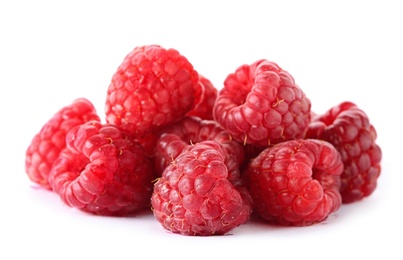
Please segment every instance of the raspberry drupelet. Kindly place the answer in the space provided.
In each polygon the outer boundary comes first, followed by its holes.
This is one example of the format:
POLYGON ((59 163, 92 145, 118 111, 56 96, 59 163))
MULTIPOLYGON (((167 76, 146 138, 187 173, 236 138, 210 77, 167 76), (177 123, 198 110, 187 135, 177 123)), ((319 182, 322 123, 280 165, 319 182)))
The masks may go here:
POLYGON ((155 184, 151 202, 156 220, 166 229, 174 233, 192 236, 206 236, 226 234, 238 226, 248 221, 252 210, 250 195, 243 186, 235 185, 228 179, 228 169, 225 163, 227 155, 225 149, 216 141, 203 141, 192 145, 187 145, 169 166, 165 168, 161 176, 155 184))
POLYGON ((299 86, 295 82, 293 77, 286 71, 279 67, 276 63, 266 60, 259 60, 249 65, 243 65, 237 68, 235 72, 228 75, 224 82, 224 87, 219 92, 213 110, 214 119, 218 121, 232 136, 236 141, 246 144, 251 144, 255 146, 266 147, 281 142, 294 139, 303 138, 307 129, 310 119, 310 115, 311 103, 299 86))
POLYGON ((33 138, 26 151, 25 160, 25 170, 30 180, 44 188, 51 189, 48 180, 49 173, 51 170, 54 162, 66 145, 65 137, 69 130, 76 126, 92 120, 96 120, 99 121, 100 119, 93 105, 88 99, 82 98, 78 98, 70 104, 63 107, 59 110, 48 120, 37 134, 33 138))
POLYGON ((180 121, 167 127, 162 130, 163 133, 156 144, 156 151, 154 160, 157 172, 161 173, 166 166, 170 164, 173 159, 175 159, 186 145, 194 144, 198 142, 207 141, 215 141, 221 144, 226 152, 226 158, 225 162, 228 168, 230 175, 229 179, 238 180, 240 175, 239 168, 244 159, 244 151, 241 144, 233 140, 230 136, 216 121, 204 119, 193 116, 187 116, 180 121))
POLYGON ((66 140, 67 145, 55 162, 49 176, 49 183, 65 204, 83 211, 97 215, 114 216, 125 216, 149 207, 153 186, 152 182, 155 178, 154 170, 150 161, 146 158, 142 149, 131 137, 116 126, 95 121, 90 121, 70 130, 67 135, 66 140))
POLYGON ((199 74, 199 82, 196 89, 195 94, 195 99, 193 108, 186 114, 189 116, 196 116, 206 120, 213 120, 213 107, 215 103, 217 97, 218 91, 211 81, 203 75, 199 74))
POLYGON ((341 205, 340 184, 340 176, 343 170, 343 165, 340 154, 330 143, 318 140, 299 139, 279 143, 262 151, 256 158, 252 159, 245 171, 243 172, 244 184, 249 190, 254 202, 253 207, 256 214, 269 223, 290 226, 306 226, 323 221, 332 213, 338 210, 341 205))
POLYGON ((134 48, 124 59, 113 76, 107 91, 106 106, 105 105, 106 118, 106 122, 117 126, 137 138, 141 138, 144 134, 179 120, 191 110, 194 104, 195 98, 195 92, 199 83, 199 76, 197 72, 189 61, 175 49, 166 49, 158 45, 147 45, 134 48))
POLYGON ((344 203, 350 203, 358 201, 371 195, 377 187, 377 181, 380 175, 381 171, 382 150, 377 143, 377 133, 374 126, 371 123, 366 113, 354 103, 349 101, 345 101, 331 108, 323 114, 314 116, 307 131, 306 138, 313 138, 325 140, 333 144, 340 153, 344 164, 344 170, 341 176, 341 185, 340 192, 344 203))

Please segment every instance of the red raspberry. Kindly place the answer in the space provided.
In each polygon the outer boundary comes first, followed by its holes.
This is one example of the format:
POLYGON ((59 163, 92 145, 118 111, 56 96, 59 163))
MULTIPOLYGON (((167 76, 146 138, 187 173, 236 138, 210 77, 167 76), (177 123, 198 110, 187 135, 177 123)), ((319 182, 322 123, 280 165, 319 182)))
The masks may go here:
POLYGON ((197 86, 195 93, 195 100, 193 108, 186 114, 189 116, 196 116, 208 120, 213 120, 213 113, 212 111, 217 97, 218 91, 214 86, 209 79, 199 74, 199 83, 197 86))
POLYGON ((266 60, 259 60, 252 64, 240 66, 235 72, 228 75, 224 82, 224 88, 220 90, 213 111, 214 118, 232 135, 234 139, 245 144, 250 144, 263 147, 288 140, 303 138, 307 129, 310 119, 310 115, 311 103, 302 90, 296 85, 292 76, 274 63, 266 60))
POLYGON ((263 150, 267 148, 268 147, 261 147, 249 144, 247 144, 243 146, 244 148, 244 153, 245 157, 243 162, 240 166, 240 172, 243 172, 250 162, 253 159, 259 155, 263 150))
POLYGON ((176 50, 172 49, 166 49, 158 45, 138 46, 127 55, 113 76, 107 92, 106 107, 106 122, 117 126, 136 137, 140 137, 146 133, 155 129, 179 120, 190 111, 194 103, 195 90, 199 79, 198 74, 188 60, 176 50))
POLYGON ((256 158, 252 160, 243 174, 245 185, 249 190, 254 201, 254 209, 258 215, 270 223, 283 225, 306 226, 325 220, 329 214, 338 210, 341 204, 341 197, 339 192, 340 184, 340 175, 343 170, 343 164, 339 153, 330 143, 318 140, 301 140, 286 141, 275 145, 262 151, 256 158))
POLYGON ((351 203, 362 199, 371 195, 376 188, 378 179, 381 172, 381 165, 382 153, 381 149, 376 143, 377 134, 366 113, 352 102, 343 102, 338 105, 333 107, 324 113, 313 118, 306 135, 307 138, 323 139, 333 144, 340 153, 344 164, 344 170, 341 176, 341 187, 340 192, 344 203, 351 203))
POLYGON ((146 155, 146 156, 151 158, 155 156, 155 152, 157 143, 162 131, 161 129, 157 129, 155 130, 151 130, 147 132, 140 137, 135 137, 135 141, 140 144, 144 151, 146 155))
POLYGON ((57 159, 49 176, 49 180, 54 190, 61 198, 63 202, 72 207, 77 208, 83 211, 99 215, 124 216, 149 206, 153 187, 152 182, 155 178, 151 163, 145 156, 140 146, 136 143, 130 137, 115 126, 94 121, 91 121, 76 127, 69 131, 66 138, 67 144, 66 148, 57 159))
POLYGON ((157 148, 155 161, 157 172, 161 172, 181 153, 182 149, 188 145, 210 140, 215 141, 222 145, 226 152, 226 158, 225 163, 228 169, 229 175, 228 179, 232 181, 237 181, 240 177, 239 168, 244 159, 244 151, 242 145, 232 139, 229 135, 216 121, 210 120, 203 120, 197 117, 189 117, 189 116, 178 122, 163 129, 163 134, 157 143, 157 148))
POLYGON ((62 108, 54 114, 42 128, 33 138, 26 151, 25 166, 25 170, 30 180, 38 184, 42 187, 48 189, 52 189, 48 182, 48 176, 54 162, 66 145, 65 137, 68 131, 72 128, 91 120, 100 120, 92 103, 88 99, 80 98, 75 100, 70 104, 62 108))
POLYGON ((157 150, 153 159, 154 161, 156 172, 161 175, 165 168, 175 160, 177 156, 179 156, 182 151, 185 147, 190 144, 184 140, 179 136, 175 134, 165 133, 160 136, 157 142, 157 150))
MULTIPOLYGON (((199 81, 196 88, 195 93, 195 99, 193 107, 185 116, 193 116, 198 117, 205 120, 213 120, 212 109, 216 99, 217 95, 217 90, 212 84, 210 80, 199 74, 199 81)), ((160 135, 163 130, 163 126, 162 129, 158 128, 152 131, 149 131, 142 136, 137 138, 137 141, 142 145, 148 157, 153 157, 155 153, 155 147, 160 135)))
POLYGON ((153 211, 156 218, 166 230, 184 235, 204 236, 225 234, 240 225, 246 223, 249 219, 252 210, 251 203, 251 199, 246 189, 241 186, 235 186, 227 179, 228 173, 227 167, 225 164, 226 156, 226 152, 220 144, 214 141, 204 141, 191 145, 187 145, 180 154, 164 171, 161 178, 155 183, 154 190, 151 200, 153 211))

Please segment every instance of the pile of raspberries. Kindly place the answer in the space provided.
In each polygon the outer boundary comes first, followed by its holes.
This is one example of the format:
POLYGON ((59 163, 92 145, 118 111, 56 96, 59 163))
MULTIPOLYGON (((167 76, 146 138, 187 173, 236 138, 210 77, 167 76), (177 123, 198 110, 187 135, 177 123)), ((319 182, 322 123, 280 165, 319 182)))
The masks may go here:
POLYGON ((264 59, 240 66, 226 77, 221 89, 216 88, 209 79, 197 72, 187 58, 174 49, 167 49, 157 45, 137 46, 126 56, 112 77, 106 93, 104 122, 88 99, 81 97, 57 111, 33 138, 26 151, 25 169, 30 181, 57 194, 66 205, 94 215, 113 216, 127 216, 148 209, 165 230, 182 235, 195 236, 223 235, 241 225, 253 220, 252 214, 272 225, 293 226, 306 226, 321 222, 340 208, 343 203, 354 203, 371 195, 376 188, 381 169, 382 151, 376 143, 377 133, 365 112, 352 102, 344 101, 330 108, 323 115, 311 112, 311 102, 294 80, 291 74, 271 61, 264 59))

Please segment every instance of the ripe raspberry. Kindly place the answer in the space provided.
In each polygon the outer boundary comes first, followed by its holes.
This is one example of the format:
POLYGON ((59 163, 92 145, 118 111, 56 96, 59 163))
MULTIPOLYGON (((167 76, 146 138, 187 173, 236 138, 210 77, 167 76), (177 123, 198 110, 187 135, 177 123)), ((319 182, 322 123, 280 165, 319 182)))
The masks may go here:
POLYGON ((235 186, 227 179, 228 173, 227 167, 225 164, 226 156, 226 152, 220 144, 214 141, 204 141, 195 144, 186 146, 181 153, 164 171, 161 178, 155 183, 154 190, 151 200, 153 211, 157 220, 166 230, 184 235, 200 236, 221 235, 248 221, 252 210, 251 203, 251 199, 246 189, 241 186, 235 186))
POLYGON ((215 101, 217 97, 218 91, 211 82, 211 81, 202 75, 199 74, 199 82, 196 89, 195 94, 195 100, 193 108, 186 114, 189 116, 196 116, 208 120, 213 120, 213 112, 212 112, 215 101))
MULTIPOLYGON (((213 120, 212 109, 216 99, 217 95, 217 90, 212 84, 210 80, 199 74, 199 81, 196 88, 195 93, 195 99, 193 107, 185 116, 193 116, 198 117, 204 120, 213 120)), ((135 138, 142 146, 146 153, 148 157, 153 157, 155 153, 155 147, 161 134, 164 130, 164 127, 149 131, 140 137, 135 138)))
POLYGON ((80 98, 75 100, 70 104, 62 108, 54 114, 42 128, 33 138, 26 151, 25 164, 25 170, 30 180, 38 184, 42 187, 48 189, 52 189, 48 182, 48 176, 54 162, 66 145, 65 137, 68 131, 72 128, 91 120, 100 120, 92 103, 88 99, 80 98))
POLYGON ((163 129, 163 134, 157 143, 157 149, 155 159, 155 163, 157 172, 162 172, 181 152, 185 146, 199 142, 212 140, 219 143, 225 149, 226 155, 225 163, 228 169, 229 175, 228 179, 232 181, 239 180, 240 176, 239 168, 244 159, 244 151, 242 145, 232 139, 229 135, 216 121, 210 120, 202 120, 201 118, 188 116, 180 121, 163 129))
POLYGON ((270 223, 283 225, 306 226, 325 220, 329 214, 338 210, 341 204, 341 197, 339 192, 340 184, 340 175, 343 170, 343 164, 339 153, 330 143, 318 140, 302 140, 292 140, 277 144, 262 151, 256 158, 252 160, 243 174, 245 185, 249 190, 254 202, 254 209, 258 215, 270 223))
POLYGON ((267 148, 268 147, 259 147, 254 145, 248 144, 247 144, 243 146, 244 150, 244 155, 245 155, 243 163, 240 166, 240 172, 243 172, 246 168, 250 162, 252 160, 258 156, 263 150, 267 148))
POLYGON ((151 181, 155 178, 151 163, 145 156, 139 145, 132 140, 130 136, 126 134, 114 125, 105 124, 95 121, 91 121, 76 127, 69 131, 66 138, 67 146, 56 161, 52 170, 49 175, 49 181, 55 191, 67 205, 97 215, 124 216, 149 206, 153 186, 151 181))
POLYGON ((303 138, 307 129, 310 119, 310 115, 311 103, 302 90, 296 85, 292 76, 274 63, 266 60, 259 60, 250 65, 241 65, 235 72, 228 75, 224 82, 224 88, 219 91, 217 99, 213 108, 213 117, 239 142, 264 147, 288 140, 303 138))
POLYGON ((107 92, 106 107, 106 122, 117 126, 136 137, 140 137, 146 133, 155 129, 179 120, 191 109, 194 103, 195 90, 199 79, 198 74, 188 60, 176 50, 172 49, 166 49, 158 45, 138 46, 127 55, 113 76, 107 92))
POLYGON ((381 165, 382 153, 381 149, 376 143, 377 134, 375 129, 365 112, 352 102, 343 102, 331 108, 322 115, 318 115, 313 118, 306 135, 307 138, 323 139, 333 144, 340 153, 344 164, 344 170, 341 176, 341 185, 340 192, 344 203, 351 203, 362 199, 371 195, 376 188, 378 179, 381 172, 381 165))
POLYGON ((158 139, 157 146, 157 150, 154 159, 153 157, 156 172, 161 175, 165 168, 175 160, 177 156, 179 156, 182 151, 185 147, 190 144, 184 140, 176 134, 165 133, 158 139))

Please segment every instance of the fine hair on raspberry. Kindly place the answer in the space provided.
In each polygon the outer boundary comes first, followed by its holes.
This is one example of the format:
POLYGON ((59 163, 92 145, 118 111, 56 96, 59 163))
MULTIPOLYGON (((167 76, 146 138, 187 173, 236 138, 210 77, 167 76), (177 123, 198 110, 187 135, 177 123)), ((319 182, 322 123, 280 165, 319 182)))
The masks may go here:
POLYGON ((92 214, 110 216, 125 216, 150 206, 150 199, 152 191, 152 182, 155 178, 151 162, 144 154, 143 150, 131 137, 116 126, 95 121, 90 121, 70 130, 66 138, 67 146, 57 159, 50 173, 50 182, 54 190, 67 205, 92 214))
POLYGON ((295 83, 294 79, 289 72, 285 71, 274 62, 262 59, 255 62, 249 65, 243 65, 238 67, 235 72, 228 75, 224 82, 224 86, 218 94, 213 110, 214 119, 218 121, 232 136, 236 140, 244 144, 251 144, 256 146, 265 147, 281 142, 294 139, 303 138, 307 129, 310 119, 311 102, 299 86, 295 83))
POLYGON ((26 151, 25 158, 25 170, 28 176, 31 181, 46 189, 52 189, 48 179, 55 160, 66 146, 66 136, 68 131, 74 127, 89 121, 94 120, 101 121, 93 104, 87 98, 77 98, 71 103, 61 108, 45 123, 41 129, 33 138, 26 151))
POLYGON ((225 164, 226 156, 226 150, 216 141, 203 141, 192 145, 187 145, 170 165, 165 168, 161 176, 155 184, 151 202, 156 220, 166 229, 174 233, 192 236, 206 236, 226 234, 238 226, 248 221, 252 210, 250 195, 244 187, 233 184, 228 178, 228 171, 225 164))
POLYGON ((334 145, 341 155, 344 165, 344 170, 341 176, 341 185, 340 192, 344 203, 351 203, 359 201, 370 196, 375 190, 377 186, 377 181, 381 172, 382 151, 377 142, 377 133, 368 116, 363 110, 354 103, 349 101, 344 101, 328 109, 325 113, 314 116, 307 131, 306 138, 313 138, 325 140, 334 145))
POLYGON ((343 170, 343 165, 340 154, 330 143, 324 141, 311 139, 301 139, 283 142, 263 150, 256 158, 252 159, 243 174, 246 186, 250 191, 254 204, 254 210, 261 218, 270 223, 288 226, 306 226, 323 221, 332 213, 338 210, 341 206, 340 183, 340 176, 343 170))
POLYGON ((113 124, 137 138, 141 137, 148 132, 179 120, 193 108, 195 99, 195 91, 199 82, 199 75, 187 58, 174 49, 168 47, 168 49, 158 45, 137 46, 125 57, 115 73, 107 90, 106 104, 105 109, 107 123, 113 124))

